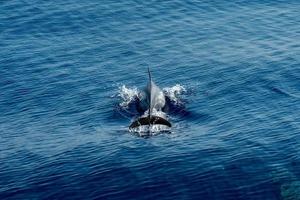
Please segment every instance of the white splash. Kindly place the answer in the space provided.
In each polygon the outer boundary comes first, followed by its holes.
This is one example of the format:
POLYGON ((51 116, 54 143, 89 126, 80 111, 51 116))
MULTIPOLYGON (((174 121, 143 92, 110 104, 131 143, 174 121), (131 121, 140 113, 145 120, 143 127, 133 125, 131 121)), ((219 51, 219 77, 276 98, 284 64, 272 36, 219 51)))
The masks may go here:
POLYGON ((138 89, 136 87, 130 88, 128 88, 124 85, 123 85, 119 87, 118 96, 119 97, 121 97, 122 101, 118 104, 122 107, 127 108, 129 104, 137 98, 139 93, 138 89))
POLYGON ((155 125, 148 126, 148 125, 143 126, 139 126, 135 128, 129 129, 129 132, 137 134, 140 136, 153 136, 158 134, 162 132, 162 131, 166 131, 167 132, 171 131, 171 128, 164 125, 155 124, 155 125))
POLYGON ((169 97, 171 101, 176 102, 174 103, 179 104, 181 103, 180 99, 180 95, 182 95, 185 91, 186 93, 186 91, 185 87, 179 84, 174 85, 176 86, 163 88, 163 90, 165 94, 165 95, 169 97))

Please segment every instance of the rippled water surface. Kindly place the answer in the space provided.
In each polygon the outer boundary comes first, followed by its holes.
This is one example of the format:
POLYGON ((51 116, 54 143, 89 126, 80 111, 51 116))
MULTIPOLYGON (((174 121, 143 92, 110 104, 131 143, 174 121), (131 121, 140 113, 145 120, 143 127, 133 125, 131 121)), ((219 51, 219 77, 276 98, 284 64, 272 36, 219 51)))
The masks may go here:
POLYGON ((280 199, 289 200, 300 199, 300 2, 295 0, 281 1, 196 1, 192 0, 158 1, 121 1, 67 0, 63 1, 5 0, 0 2, 0 179, 0 199, 280 199), (133 91, 146 86, 148 65, 150 67, 156 84, 169 93, 175 86, 184 88, 184 92, 174 95, 181 105, 168 112, 173 126, 170 133, 163 133, 150 137, 140 137, 127 131, 135 113, 123 107, 133 91))

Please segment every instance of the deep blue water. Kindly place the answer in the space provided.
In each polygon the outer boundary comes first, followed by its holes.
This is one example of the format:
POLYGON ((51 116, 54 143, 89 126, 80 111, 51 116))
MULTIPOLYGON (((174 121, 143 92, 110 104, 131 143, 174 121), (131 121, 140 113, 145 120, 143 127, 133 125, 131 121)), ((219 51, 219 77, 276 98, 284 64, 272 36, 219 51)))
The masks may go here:
POLYGON ((0 3, 0 199, 246 199, 278 199, 291 200, 300 199, 300 2, 295 0, 279 1, 226 1, 222 0, 208 1, 183 0, 167 1, 121 1, 67 0, 63 1, 5 0, 0 3), (120 88, 124 86, 131 88, 141 88, 146 84, 149 65, 156 83, 163 88, 172 87, 177 84, 185 88, 186 92, 180 96, 182 107, 168 114, 173 125, 171 132, 144 138, 128 132, 128 127, 133 116, 121 108, 120 88))

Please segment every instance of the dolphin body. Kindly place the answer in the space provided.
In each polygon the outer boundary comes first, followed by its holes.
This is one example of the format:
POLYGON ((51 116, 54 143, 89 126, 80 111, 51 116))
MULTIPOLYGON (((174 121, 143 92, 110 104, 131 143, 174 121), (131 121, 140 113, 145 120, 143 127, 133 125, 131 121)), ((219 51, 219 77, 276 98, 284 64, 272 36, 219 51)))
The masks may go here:
POLYGON ((148 69, 149 81, 146 88, 145 88, 143 92, 141 92, 140 97, 141 102, 140 105, 142 109, 147 110, 148 108, 148 116, 143 116, 134 121, 129 127, 129 129, 135 128, 140 126, 147 125, 150 127, 152 125, 164 125, 170 127, 171 127, 171 123, 164 118, 165 117, 154 115, 158 112, 162 110, 165 106, 166 102, 165 97, 163 92, 152 80, 151 74, 149 68, 148 69))

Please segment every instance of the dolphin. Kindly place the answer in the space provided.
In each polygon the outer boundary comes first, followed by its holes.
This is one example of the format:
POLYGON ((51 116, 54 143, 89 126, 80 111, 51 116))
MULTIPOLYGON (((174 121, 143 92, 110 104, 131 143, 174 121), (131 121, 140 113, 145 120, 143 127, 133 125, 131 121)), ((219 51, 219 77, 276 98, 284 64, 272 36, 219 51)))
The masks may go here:
POLYGON ((152 80, 150 69, 148 67, 148 72, 149 80, 147 85, 143 92, 142 91, 140 95, 141 107, 143 108, 147 108, 148 114, 147 116, 142 116, 130 124, 129 129, 135 128, 140 126, 147 125, 150 127, 152 125, 164 125, 170 127, 171 127, 171 123, 166 119, 162 116, 157 116, 158 111, 162 111, 166 104, 166 100, 163 92, 152 80))

